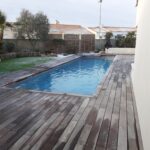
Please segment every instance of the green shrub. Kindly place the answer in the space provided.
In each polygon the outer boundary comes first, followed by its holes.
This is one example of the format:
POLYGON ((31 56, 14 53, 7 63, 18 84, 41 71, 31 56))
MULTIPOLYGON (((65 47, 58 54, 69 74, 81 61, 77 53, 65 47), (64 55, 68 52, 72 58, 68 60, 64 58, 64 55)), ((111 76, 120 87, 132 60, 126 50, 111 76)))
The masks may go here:
POLYGON ((121 35, 117 35, 116 38, 116 46, 119 47, 125 47, 134 48, 136 44, 136 36, 135 32, 130 32, 125 36, 121 35))
POLYGON ((118 35, 114 38, 116 38, 116 46, 119 47, 125 47, 125 37, 122 35, 118 35))
POLYGON ((15 44, 11 42, 6 42, 3 44, 3 48, 6 52, 10 52, 9 53, 14 51, 15 47, 15 44))
POLYGON ((136 44, 136 36, 135 32, 130 32, 126 35, 125 42, 126 47, 129 47, 134 48, 136 44))

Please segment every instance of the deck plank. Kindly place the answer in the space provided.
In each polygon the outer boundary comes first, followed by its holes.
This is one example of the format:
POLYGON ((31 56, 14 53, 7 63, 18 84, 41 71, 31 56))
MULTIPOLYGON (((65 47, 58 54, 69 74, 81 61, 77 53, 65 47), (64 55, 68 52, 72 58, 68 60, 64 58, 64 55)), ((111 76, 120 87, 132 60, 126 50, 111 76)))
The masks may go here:
POLYGON ((138 146, 136 138, 135 125, 135 119, 133 107, 133 102, 131 87, 130 80, 128 76, 127 78, 127 118, 128 122, 127 120, 128 126, 128 144, 129 142, 128 147, 129 150, 135 149, 133 150, 138 150, 138 146))
POLYGON ((114 107, 112 116, 110 129, 109 134, 107 146, 107 150, 115 150, 117 149, 118 135, 119 125, 119 121, 120 105, 121 93, 122 87, 121 78, 121 74, 119 74, 119 80, 118 80, 116 92, 115 99, 114 107))
POLYGON ((116 81, 118 77, 116 75, 114 79, 115 83, 114 81, 112 87, 110 94, 108 102, 106 109, 105 115, 102 123, 101 128, 98 139, 97 140, 96 148, 94 149, 98 150, 101 150, 106 149, 108 137, 109 131, 111 120, 114 103, 116 90, 117 85, 116 81))
POLYGON ((121 97, 120 112, 119 126, 118 139, 118 144, 117 148, 120 150, 127 150, 127 106, 126 102, 127 104, 126 99, 127 101, 126 92, 126 88, 125 81, 123 78, 122 85, 121 97))
POLYGON ((101 126, 104 116, 105 112, 105 108, 107 107, 109 97, 113 82, 114 78, 114 76, 111 76, 111 77, 107 86, 107 89, 102 97, 102 95, 99 95, 98 100, 101 100, 102 101, 100 105, 100 109, 99 107, 97 117, 94 123, 93 122, 93 126, 90 134, 85 146, 85 150, 88 149, 86 150, 91 149, 95 149, 96 144, 99 134, 101 126))

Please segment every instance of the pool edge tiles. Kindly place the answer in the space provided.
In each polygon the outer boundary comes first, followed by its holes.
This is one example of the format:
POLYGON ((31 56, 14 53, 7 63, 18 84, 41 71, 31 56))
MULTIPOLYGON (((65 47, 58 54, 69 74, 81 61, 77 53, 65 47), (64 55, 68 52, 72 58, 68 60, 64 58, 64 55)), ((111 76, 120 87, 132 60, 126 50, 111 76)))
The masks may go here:
POLYGON ((23 89, 27 90, 52 93, 57 94, 64 94, 82 96, 92 96, 96 95, 98 89, 100 84, 108 70, 113 61, 113 57, 109 57, 110 59, 109 60, 104 57, 87 57, 85 56, 60 65, 48 70, 38 74, 28 77, 28 78, 18 82, 12 83, 14 84, 9 85, 9 87, 23 89))

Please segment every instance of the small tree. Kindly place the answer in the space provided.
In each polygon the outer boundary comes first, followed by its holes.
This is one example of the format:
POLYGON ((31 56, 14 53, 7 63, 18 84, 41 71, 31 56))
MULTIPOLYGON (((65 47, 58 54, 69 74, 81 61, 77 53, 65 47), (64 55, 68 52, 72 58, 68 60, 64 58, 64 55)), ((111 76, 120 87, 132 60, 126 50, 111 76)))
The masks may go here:
POLYGON ((17 20, 17 28, 18 38, 24 39, 28 39, 29 40, 33 50, 35 50, 36 44, 38 40, 44 40, 48 39, 49 26, 49 22, 47 16, 45 15, 41 12, 38 13, 34 15, 30 12, 27 10, 23 10, 20 15, 20 16, 17 20))
POLYGON ((0 12, 0 42, 2 42, 4 29, 6 20, 6 16, 5 15, 1 10, 0 12))
POLYGON ((136 40, 136 36, 135 32, 130 32, 125 36, 121 35, 117 35, 116 38, 116 46, 119 47, 132 47, 130 48, 135 47, 136 40))
POLYGON ((41 12, 40 12, 36 14, 34 19, 36 27, 36 35, 39 39, 46 40, 48 39, 49 27, 49 21, 46 15, 45 15, 41 12))
POLYGON ((105 48, 108 48, 112 46, 110 39, 113 37, 113 33, 111 32, 107 32, 105 36, 106 41, 105 48))
POLYGON ((130 32, 126 35, 125 42, 125 46, 128 47, 134 48, 136 43, 136 36, 135 32, 130 32))
POLYGON ((117 34, 119 35, 116 35, 115 40, 116 38, 116 46, 119 47, 124 47, 125 45, 125 36, 121 35, 117 34))
POLYGON ((113 33, 111 32, 107 32, 105 36, 105 39, 108 40, 109 38, 109 40, 113 37, 113 33))

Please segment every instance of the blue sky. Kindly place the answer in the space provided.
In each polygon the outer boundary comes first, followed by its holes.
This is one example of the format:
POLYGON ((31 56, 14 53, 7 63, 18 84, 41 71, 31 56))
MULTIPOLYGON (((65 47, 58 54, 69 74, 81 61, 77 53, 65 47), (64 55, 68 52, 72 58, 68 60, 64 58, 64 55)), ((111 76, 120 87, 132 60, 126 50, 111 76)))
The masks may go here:
MULTIPOLYGON (((58 20, 62 23, 71 24, 80 24, 86 26, 97 26, 99 22, 99 7, 98 0, 42 0, 44 1, 38 0, 1 0, 0 5, 0 10, 4 11, 7 16, 7 20, 10 21, 15 21, 16 19, 19 15, 20 11, 24 8, 29 10, 34 13, 41 11, 45 13, 49 18, 50 22, 53 23, 57 20, 58 20)), ((102 23, 103 25, 114 26, 135 26, 136 14, 136 8, 135 6, 136 0, 103 0, 102 9, 102 23)))

